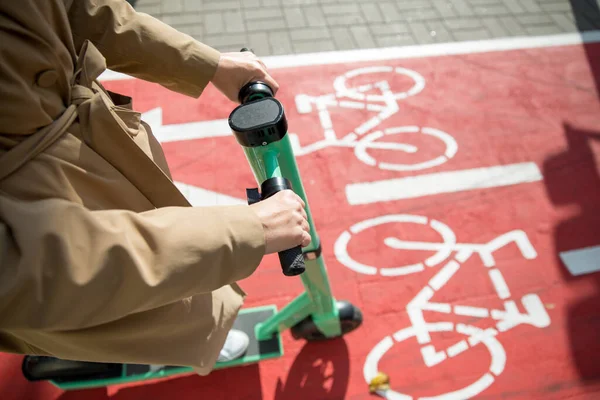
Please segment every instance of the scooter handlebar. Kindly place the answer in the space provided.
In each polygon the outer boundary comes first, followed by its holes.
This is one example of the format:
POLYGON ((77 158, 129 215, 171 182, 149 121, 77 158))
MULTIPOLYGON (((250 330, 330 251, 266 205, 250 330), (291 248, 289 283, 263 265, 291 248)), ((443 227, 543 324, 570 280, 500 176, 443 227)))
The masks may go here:
MULTIPOLYGON (((305 271, 305 267, 304 258, 301 245, 296 247, 279 252, 278 255, 284 276, 295 276, 301 274, 305 271)), ((272 89, 264 82, 258 81, 254 81, 248 83, 241 88, 238 97, 241 105, 253 100, 274 96, 272 89)), ((274 181, 268 183, 264 181, 263 186, 262 195, 263 199, 269 197, 278 191, 292 188, 284 183, 281 187, 279 184, 286 181, 274 178, 274 181), (270 187, 267 194, 264 186, 270 187), (276 181, 278 184, 271 184, 276 181)), ((252 51, 247 48, 242 48, 241 51, 252 51)))

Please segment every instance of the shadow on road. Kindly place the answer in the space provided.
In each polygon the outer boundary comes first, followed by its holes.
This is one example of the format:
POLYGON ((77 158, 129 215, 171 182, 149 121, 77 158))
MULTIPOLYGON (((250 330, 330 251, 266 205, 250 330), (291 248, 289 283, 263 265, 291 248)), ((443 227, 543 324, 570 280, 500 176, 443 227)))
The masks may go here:
MULTIPOLYGON (((554 234, 556 257, 564 280, 573 285, 580 285, 584 288, 591 288, 589 295, 582 300, 569 306, 568 315, 568 331, 574 362, 578 371, 582 384, 600 383, 600 370, 597 361, 600 357, 600 272, 573 277, 559 257, 560 252, 591 246, 600 245, 600 181, 599 170, 592 146, 600 141, 600 125, 596 131, 584 130, 564 123, 564 132, 568 147, 564 152, 554 155, 545 161, 543 169, 544 178, 551 201, 558 209, 565 208, 576 210, 574 215, 560 222, 555 228, 554 234)), ((600 8, 597 0, 570 0, 572 10, 576 26, 584 42, 589 40, 592 31, 600 30, 600 8)), ((595 85, 596 93, 600 99, 600 43, 584 43, 587 60, 595 85)))
POLYGON ((600 272, 573 277, 559 257, 560 252, 600 245, 600 177, 592 146, 596 141, 600 146, 600 132, 593 132, 580 129, 564 123, 564 130, 568 148, 565 151, 550 157, 544 162, 543 169, 544 180, 549 197, 558 210, 568 210, 570 215, 558 223, 554 229, 554 249, 564 282, 583 293, 589 293, 586 297, 579 296, 580 301, 570 304, 567 313, 567 326, 573 361, 579 374, 581 384, 596 384, 600 382, 600 369, 598 363, 600 356, 600 272))
POLYGON ((278 381, 274 400, 297 400, 316 399, 325 400, 344 399, 348 388, 350 363, 348 349, 344 340, 342 338, 323 342, 306 343, 295 360, 289 371, 285 382, 278 381))

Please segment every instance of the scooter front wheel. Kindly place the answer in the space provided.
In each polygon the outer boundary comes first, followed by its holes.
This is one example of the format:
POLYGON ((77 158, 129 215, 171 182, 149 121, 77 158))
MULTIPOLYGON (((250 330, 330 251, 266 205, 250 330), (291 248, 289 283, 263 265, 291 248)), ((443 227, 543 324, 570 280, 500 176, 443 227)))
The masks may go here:
MULTIPOLYGON (((347 301, 337 301, 336 304, 339 316, 342 336, 354 330, 360 326, 363 320, 362 314, 359 308, 347 301)), ((295 325, 290 329, 292 336, 296 339, 304 339, 308 341, 312 341, 332 339, 332 337, 326 337, 318 328, 310 316, 295 325)))

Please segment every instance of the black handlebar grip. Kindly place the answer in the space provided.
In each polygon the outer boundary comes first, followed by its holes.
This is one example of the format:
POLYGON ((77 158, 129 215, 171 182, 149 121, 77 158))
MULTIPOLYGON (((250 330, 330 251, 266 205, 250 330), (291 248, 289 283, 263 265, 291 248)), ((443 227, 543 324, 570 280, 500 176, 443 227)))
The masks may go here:
POLYGON ((297 246, 297 247, 282 251, 278 253, 279 258, 282 269, 285 276, 296 276, 301 274, 305 271, 305 267, 304 258, 301 246, 297 246))
MULTIPOLYGON (((301 246, 299 246, 282 251, 278 253, 284 276, 295 276, 301 274, 305 271, 305 267, 304 258, 301 246)), ((291 183, 286 178, 280 177, 273 177, 264 181, 261 185, 262 199, 268 198, 280 191, 288 189, 292 189, 291 183)))
POLYGON ((238 95, 238 99, 240 104, 244 104, 248 102, 253 100, 260 99, 268 97, 273 97, 273 92, 271 88, 265 83, 260 81, 252 81, 243 86, 240 90, 238 95))

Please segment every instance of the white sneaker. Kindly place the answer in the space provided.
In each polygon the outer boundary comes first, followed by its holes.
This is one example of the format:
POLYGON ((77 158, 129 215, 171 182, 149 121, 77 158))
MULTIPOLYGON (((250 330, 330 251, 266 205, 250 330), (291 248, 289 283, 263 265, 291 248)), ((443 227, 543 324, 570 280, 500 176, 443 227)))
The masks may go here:
POLYGON ((225 362, 234 360, 244 355, 249 345, 249 337, 244 332, 237 330, 231 330, 228 334, 224 345, 221 351, 217 360, 219 362, 225 362))

